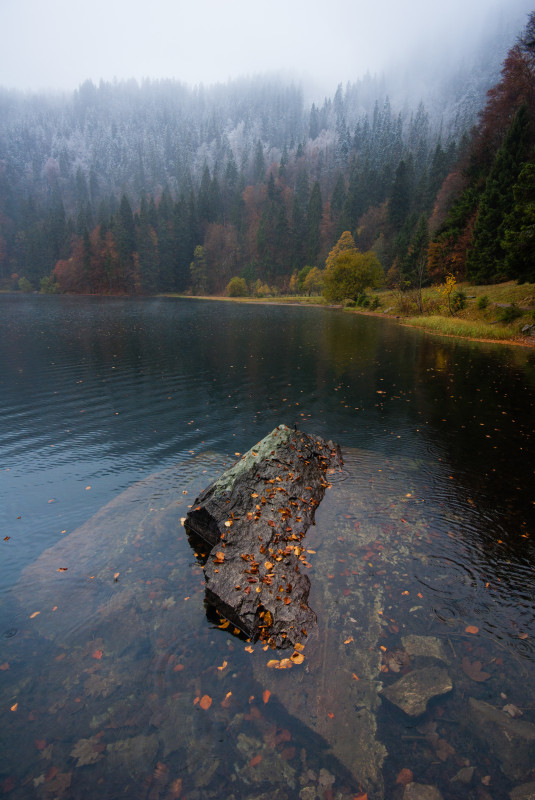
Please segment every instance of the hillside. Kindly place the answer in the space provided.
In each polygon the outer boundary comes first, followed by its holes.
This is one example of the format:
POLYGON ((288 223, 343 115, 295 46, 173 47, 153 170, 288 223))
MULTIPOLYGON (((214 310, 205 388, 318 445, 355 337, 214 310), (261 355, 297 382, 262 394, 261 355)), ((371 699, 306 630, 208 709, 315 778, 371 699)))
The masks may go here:
POLYGON ((173 81, 84 84, 72 95, 27 95, 0 90, 0 282, 6 287, 17 285, 22 276, 36 289, 48 276, 61 290, 99 293, 173 291, 222 292, 232 276, 242 275, 248 283, 287 289, 293 272, 322 264, 343 230, 351 231, 360 250, 373 249, 386 272, 397 269, 413 251, 415 234, 423 247, 423 220, 437 227, 437 196, 447 176, 456 189, 464 180, 454 178, 459 160, 468 150, 467 134, 484 102, 485 93, 496 81, 496 56, 511 46, 511 30, 490 31, 475 53, 466 53, 467 63, 478 63, 460 79, 457 66, 435 83, 442 96, 410 102, 406 90, 392 77, 368 76, 338 88, 333 97, 306 104, 302 87, 266 77, 249 78, 209 87, 189 87, 173 81))

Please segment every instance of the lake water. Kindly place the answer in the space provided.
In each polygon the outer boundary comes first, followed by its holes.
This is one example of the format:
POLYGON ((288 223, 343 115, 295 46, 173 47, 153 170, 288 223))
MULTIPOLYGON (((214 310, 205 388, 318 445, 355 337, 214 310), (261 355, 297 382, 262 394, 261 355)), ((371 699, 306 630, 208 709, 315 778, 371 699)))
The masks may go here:
POLYGON ((0 793, 11 798, 294 799, 402 798, 407 781, 437 787, 443 798, 499 799, 535 777, 535 598, 534 594, 535 490, 534 471, 535 351, 433 337, 386 320, 349 315, 337 310, 170 299, 141 300, 0 295, 0 726, 0 793), (268 660, 283 657, 221 629, 205 613, 203 572, 179 522, 202 489, 281 422, 339 442, 346 466, 335 476, 304 542, 310 552, 311 606, 317 614, 319 635, 307 644, 304 663, 285 670, 267 668, 268 660), (446 683, 419 714, 411 716, 381 692, 406 678, 431 675, 446 683))

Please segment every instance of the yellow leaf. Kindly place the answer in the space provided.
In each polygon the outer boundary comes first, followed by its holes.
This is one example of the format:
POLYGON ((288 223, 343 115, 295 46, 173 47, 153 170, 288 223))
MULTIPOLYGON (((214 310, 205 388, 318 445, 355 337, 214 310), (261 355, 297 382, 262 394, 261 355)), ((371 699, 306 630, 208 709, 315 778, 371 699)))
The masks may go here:
POLYGON ((217 626, 220 629, 225 629, 229 627, 231 621, 225 620, 221 625, 217 626))
POLYGON ((304 645, 301 643, 295 643, 294 648, 296 651, 300 652, 304 650, 304 645))
POLYGON ((279 666, 280 662, 281 661, 274 659, 267 661, 267 667, 270 668, 274 668, 279 666))
POLYGON ((10 707, 11 712, 12 711, 16 711, 18 707, 18 702, 14 704, 10 707))
POLYGON ((302 653, 298 652, 294 652, 291 657, 291 661, 296 664, 299 664, 303 662, 305 657, 302 653))
POLYGON ((36 616, 40 614, 40 611, 35 611, 30 615, 30 619, 32 619, 36 617, 36 616))
POLYGON ((288 658, 283 658, 285 659, 281 659, 279 667, 281 669, 291 668, 292 666, 292 661, 288 658))
POLYGON ((225 659, 220 667, 219 665, 217 668, 220 671, 222 671, 227 667, 228 663, 225 659))
POLYGON ((349 636, 344 642, 344 644, 347 644, 353 642, 354 640, 352 636, 349 636))
POLYGON ((252 653, 254 652, 254 648, 250 645, 245 646, 244 650, 250 653, 252 653))

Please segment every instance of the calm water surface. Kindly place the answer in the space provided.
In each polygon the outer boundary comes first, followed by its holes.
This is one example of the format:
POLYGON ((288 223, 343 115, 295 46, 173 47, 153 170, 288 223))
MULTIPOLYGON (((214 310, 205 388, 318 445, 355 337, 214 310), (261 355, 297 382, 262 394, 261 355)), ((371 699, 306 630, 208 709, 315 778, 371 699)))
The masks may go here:
POLYGON ((486 722, 473 723, 473 701, 514 708, 523 722, 535 725, 534 470, 535 352, 431 337, 384 320, 347 315, 339 311, 164 299, 141 300, 0 296, 0 717, 4 739, 0 759, 0 791, 13 798, 304 798, 402 797, 408 769, 416 782, 438 786, 444 798, 501 798, 533 777, 535 754, 528 743, 515 763, 484 732, 486 722), (307 645, 305 662, 286 671, 266 668, 272 655, 220 629, 205 616, 202 571, 179 523, 190 502, 215 477, 280 422, 336 440, 342 447, 346 465, 324 500, 305 542, 310 549, 311 606, 317 612, 320 637, 307 645), (431 700, 424 714, 412 718, 380 695, 381 689, 420 669, 446 669, 453 690, 431 700), (424 636, 422 654, 410 636, 424 636))

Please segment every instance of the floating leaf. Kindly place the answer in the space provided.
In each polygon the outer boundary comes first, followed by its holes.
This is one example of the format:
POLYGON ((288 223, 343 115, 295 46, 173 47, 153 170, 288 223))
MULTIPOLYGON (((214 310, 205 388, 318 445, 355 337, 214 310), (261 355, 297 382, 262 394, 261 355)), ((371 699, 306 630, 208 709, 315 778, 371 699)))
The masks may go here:
POLYGON ((11 706, 10 709, 11 711, 15 712, 17 710, 18 706, 18 702, 17 702, 11 706))
POLYGON ((217 668, 220 671, 222 671, 227 667, 228 663, 225 659, 220 667, 219 665, 217 668))
POLYGON ((67 571, 68 568, 66 567, 61 567, 56 570, 59 572, 63 572, 67 571))
POLYGON ((465 632, 471 634, 476 634, 479 632, 479 628, 473 625, 469 625, 465 628, 465 632))
POLYGON ((32 619, 34 618, 42 612, 39 611, 35 611, 30 615, 30 619, 32 619))
POLYGON ((279 666, 280 662, 281 661, 274 659, 272 659, 267 662, 267 667, 270 668, 274 668, 279 666))
POLYGON ((252 653, 254 652, 254 648, 250 645, 245 646, 244 650, 250 653, 252 653))
POLYGON ((267 689, 266 688, 263 692, 263 701, 266 705, 269 700, 271 695, 271 692, 267 689))
POLYGON ((291 657, 291 661, 296 664, 299 664, 303 662, 305 657, 302 653, 298 652, 294 652, 291 657))
POLYGON ((208 710, 210 707, 212 703, 212 698, 208 695, 203 695, 200 700, 199 703, 200 707, 204 710, 208 710))

